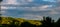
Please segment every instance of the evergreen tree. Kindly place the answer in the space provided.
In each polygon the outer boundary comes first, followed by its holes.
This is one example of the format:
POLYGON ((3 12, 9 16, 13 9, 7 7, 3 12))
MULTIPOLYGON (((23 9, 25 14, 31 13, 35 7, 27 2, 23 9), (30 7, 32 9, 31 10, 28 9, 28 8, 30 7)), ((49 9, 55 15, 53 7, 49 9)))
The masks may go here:
POLYGON ((52 22, 51 24, 52 20, 51 17, 43 17, 42 27, 52 27, 52 22))

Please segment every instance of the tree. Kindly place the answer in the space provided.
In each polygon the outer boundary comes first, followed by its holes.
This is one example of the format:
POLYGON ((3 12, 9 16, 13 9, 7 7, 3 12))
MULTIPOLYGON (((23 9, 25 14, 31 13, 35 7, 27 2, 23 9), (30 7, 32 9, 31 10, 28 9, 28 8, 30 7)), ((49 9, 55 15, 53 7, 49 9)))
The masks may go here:
POLYGON ((60 18, 59 18, 56 23, 56 27, 60 27, 60 18))
POLYGON ((19 21, 18 21, 14 19, 13 19, 10 27, 18 27, 19 25, 19 21))
POLYGON ((42 24, 43 22, 42 27, 52 27, 52 25, 51 21, 52 21, 51 17, 43 17, 43 19, 42 24))

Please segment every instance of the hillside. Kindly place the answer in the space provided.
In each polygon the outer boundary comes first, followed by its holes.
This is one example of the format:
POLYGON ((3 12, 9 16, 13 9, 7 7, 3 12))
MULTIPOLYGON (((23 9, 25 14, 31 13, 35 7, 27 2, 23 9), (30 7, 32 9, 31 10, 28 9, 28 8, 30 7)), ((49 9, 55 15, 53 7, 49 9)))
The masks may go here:
POLYGON ((39 21, 41 20, 29 20, 20 18, 12 17, 0 17, 0 27, 60 27, 60 17, 55 23, 54 20, 51 19, 51 17, 43 17, 43 20, 39 21))
POLYGON ((24 22, 29 22, 31 24, 35 25, 39 26, 37 25, 42 25, 42 23, 40 21, 36 20, 28 20, 20 18, 16 18, 10 17, 0 17, 0 19, 1 23, 0 24, 6 24, 10 24, 14 22, 14 24, 18 24, 19 25, 24 22))

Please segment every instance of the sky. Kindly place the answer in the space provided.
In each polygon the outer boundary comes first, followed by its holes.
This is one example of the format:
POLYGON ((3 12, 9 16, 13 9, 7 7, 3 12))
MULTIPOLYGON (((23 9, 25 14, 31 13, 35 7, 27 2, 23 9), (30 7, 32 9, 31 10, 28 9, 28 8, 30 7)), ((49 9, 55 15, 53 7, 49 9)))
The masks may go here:
POLYGON ((34 20, 38 20, 43 19, 43 16, 49 16, 53 18, 51 19, 57 20, 60 16, 60 0, 3 0, 1 3, 1 10, 2 16, 9 16, 14 17, 18 17, 26 19, 30 19, 29 20, 31 19, 34 20))

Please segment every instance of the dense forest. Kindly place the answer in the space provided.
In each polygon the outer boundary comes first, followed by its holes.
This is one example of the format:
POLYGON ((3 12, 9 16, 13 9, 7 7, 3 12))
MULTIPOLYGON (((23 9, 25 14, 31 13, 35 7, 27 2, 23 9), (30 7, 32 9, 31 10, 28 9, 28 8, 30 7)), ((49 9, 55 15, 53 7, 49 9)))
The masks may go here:
POLYGON ((20 18, 7 17, 0 17, 0 27, 60 27, 60 17, 55 23, 55 21, 50 18, 52 17, 43 17, 43 20, 28 20, 20 18))

